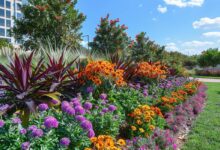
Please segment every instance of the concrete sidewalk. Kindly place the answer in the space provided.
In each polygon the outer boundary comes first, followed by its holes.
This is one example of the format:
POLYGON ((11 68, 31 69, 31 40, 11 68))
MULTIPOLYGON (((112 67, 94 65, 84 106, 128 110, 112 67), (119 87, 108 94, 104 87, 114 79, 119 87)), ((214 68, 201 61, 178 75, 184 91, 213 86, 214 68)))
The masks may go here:
MULTIPOLYGON (((220 83, 220 79, 216 79, 202 78, 194 78, 195 79, 202 82, 211 82, 220 83)), ((190 77, 190 79, 194 79, 192 78, 194 77, 190 77)))

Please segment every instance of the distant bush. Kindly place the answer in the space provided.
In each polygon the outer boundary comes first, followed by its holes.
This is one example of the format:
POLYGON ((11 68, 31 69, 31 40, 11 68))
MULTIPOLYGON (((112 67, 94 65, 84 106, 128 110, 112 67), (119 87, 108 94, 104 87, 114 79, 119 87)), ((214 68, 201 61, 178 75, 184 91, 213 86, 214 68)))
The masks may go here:
POLYGON ((197 75, 210 76, 220 76, 220 68, 213 68, 211 69, 205 69, 199 70, 195 70, 196 74, 197 75))

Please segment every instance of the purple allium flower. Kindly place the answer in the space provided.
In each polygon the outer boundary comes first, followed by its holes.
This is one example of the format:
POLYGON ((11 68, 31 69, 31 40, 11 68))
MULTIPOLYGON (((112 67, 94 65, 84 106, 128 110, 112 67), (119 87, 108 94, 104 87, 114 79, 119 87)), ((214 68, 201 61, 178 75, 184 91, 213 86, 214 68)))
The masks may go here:
POLYGON ((32 137, 38 138, 43 136, 43 130, 39 129, 35 129, 33 130, 31 136, 32 134, 32 137))
POLYGON ((85 113, 85 111, 83 107, 81 106, 76 106, 75 109, 76 113, 80 115, 86 114, 85 113))
POLYGON ((79 98, 76 97, 76 98, 71 99, 71 104, 72 102, 73 106, 76 106, 74 107, 81 105, 79 98))
POLYGON ((63 137, 60 141, 60 145, 64 147, 68 147, 70 143, 71 142, 69 138, 65 137, 63 137))
POLYGON ((103 108, 102 111, 103 113, 107 113, 108 112, 108 108, 103 108))
POLYGON ((87 102, 83 105, 86 110, 90 110, 92 107, 92 103, 88 102, 87 102))
POLYGON ((66 111, 66 113, 72 116, 75 115, 75 111, 74 108, 70 107, 68 107, 66 111))
POLYGON ((143 94, 145 97, 148 96, 148 91, 149 90, 145 89, 143 90, 143 94))
POLYGON ((103 93, 100 95, 100 99, 105 100, 107 99, 107 94, 103 93))
POLYGON ((86 120, 86 118, 85 117, 81 115, 77 115, 75 118, 77 121, 82 122, 86 120))
POLYGON ((1 129, 4 125, 6 123, 2 120, 0 120, 0 127, 1 129))
POLYGON ((106 101, 102 101, 101 103, 102 105, 106 105, 107 104, 106 101))
POLYGON ((95 108, 98 109, 99 107, 100 106, 96 105, 95 108))
POLYGON ((21 124, 22 120, 21 122, 20 118, 16 117, 17 118, 12 118, 12 123, 15 124, 21 124))
POLYGON ((87 136, 90 138, 94 137, 95 135, 95 133, 93 129, 89 129, 91 130, 88 130, 87 136))
POLYGON ((92 89, 94 88, 90 86, 89 88, 88 86, 86 91, 89 93, 92 93, 94 89, 92 89))
POLYGON ((21 134, 25 135, 27 132, 27 130, 23 128, 20 130, 20 134, 21 134))
POLYGON ((32 131, 38 128, 37 127, 36 125, 30 125, 32 126, 28 127, 28 131, 32 131))
POLYGON ((69 102, 65 101, 64 100, 61 104, 61 108, 63 112, 66 112, 68 110, 66 109, 70 107, 70 106, 69 102))
POLYGON ((21 149, 24 150, 28 150, 30 146, 30 142, 24 142, 23 144, 22 142, 21 149))
POLYGON ((57 128, 59 124, 59 123, 56 118, 52 117, 53 116, 49 116, 44 119, 44 123, 45 127, 50 129, 51 128, 57 128))
POLYGON ((90 130, 92 127, 92 125, 90 121, 86 120, 84 121, 80 124, 83 129, 86 130, 90 130))
POLYGON ((43 103, 38 106, 39 111, 45 111, 49 108, 47 104, 45 103, 43 103))
POLYGON ((116 110, 118 108, 116 106, 112 105, 111 104, 108 108, 108 110, 112 112, 116 110))
POLYGON ((140 83, 137 83, 135 86, 136 89, 140 89, 141 87, 140 83))

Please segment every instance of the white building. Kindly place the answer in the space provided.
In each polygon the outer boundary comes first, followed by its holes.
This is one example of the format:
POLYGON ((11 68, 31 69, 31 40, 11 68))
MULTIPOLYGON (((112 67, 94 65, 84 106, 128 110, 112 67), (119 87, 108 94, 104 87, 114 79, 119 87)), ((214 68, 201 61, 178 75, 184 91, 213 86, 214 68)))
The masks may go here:
POLYGON ((10 37, 9 33, 9 29, 13 27, 14 25, 13 17, 19 18, 23 17, 22 16, 20 9, 20 5, 22 4, 22 0, 0 0, 0 38, 6 39, 10 42, 15 46, 17 45, 17 43, 13 37, 10 37))

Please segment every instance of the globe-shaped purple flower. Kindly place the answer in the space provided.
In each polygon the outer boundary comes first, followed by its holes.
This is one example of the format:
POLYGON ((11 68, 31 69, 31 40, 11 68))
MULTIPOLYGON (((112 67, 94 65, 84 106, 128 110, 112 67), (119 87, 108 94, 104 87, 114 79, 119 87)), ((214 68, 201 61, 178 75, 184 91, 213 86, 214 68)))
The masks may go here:
POLYGON ((108 110, 112 112, 116 110, 118 108, 116 106, 112 105, 111 104, 108 108, 108 110))
POLYGON ((28 127, 28 131, 32 131, 38 128, 37 127, 36 125, 32 125, 28 127))
POLYGON ((78 115, 84 115, 85 113, 85 111, 83 107, 81 106, 77 106, 76 105, 75 110, 78 115))
POLYGON ((77 115, 75 118, 77 121, 82 122, 86 120, 86 118, 85 117, 81 115, 77 115))
POLYGON ((38 138, 39 138, 43 136, 43 130, 39 129, 34 129, 36 130, 33 130, 31 134, 33 136, 31 137, 38 138))
POLYGON ((59 123, 56 118, 52 117, 53 116, 49 116, 44 119, 44 123, 45 127, 49 129, 52 128, 58 128, 59 124, 59 123))
POLYGON ((22 122, 20 118, 16 117, 17 118, 12 118, 12 123, 15 124, 21 124, 21 122, 22 122))
POLYGON ((102 111, 103 113, 107 113, 108 112, 108 108, 103 108, 102 111))
POLYGON ((87 87, 86 91, 88 92, 86 93, 92 93, 93 91, 93 87, 89 86, 91 87, 87 87))
POLYGON ((68 147, 70 143, 71 142, 69 138, 65 137, 63 137, 60 141, 60 145, 64 147, 68 147))
POLYGON ((93 129, 90 129, 87 134, 88 137, 91 138, 95 136, 95 133, 93 129))
POLYGON ((38 108, 39 111, 45 111, 49 108, 47 104, 45 103, 43 103, 39 105, 38 108))
POLYGON ((0 127, 1 129, 4 125, 6 123, 2 120, 0 120, 0 127))
POLYGON ((92 107, 92 103, 88 102, 87 102, 83 105, 86 110, 90 110, 92 107))
POLYGON ((23 128, 23 129, 20 130, 20 134, 25 135, 27 132, 27 130, 23 128))
POLYGON ((92 125, 90 121, 86 120, 84 121, 79 125, 85 130, 89 130, 92 129, 92 125))
POLYGON ((24 142, 23 144, 22 142, 21 149, 24 150, 28 150, 30 147, 30 142, 24 142))
POLYGON ((100 95, 100 99, 105 100, 107 99, 107 94, 103 93, 100 95))
POLYGON ((69 115, 74 116, 75 115, 75 111, 74 108, 70 107, 69 106, 66 110, 66 113, 69 115))

